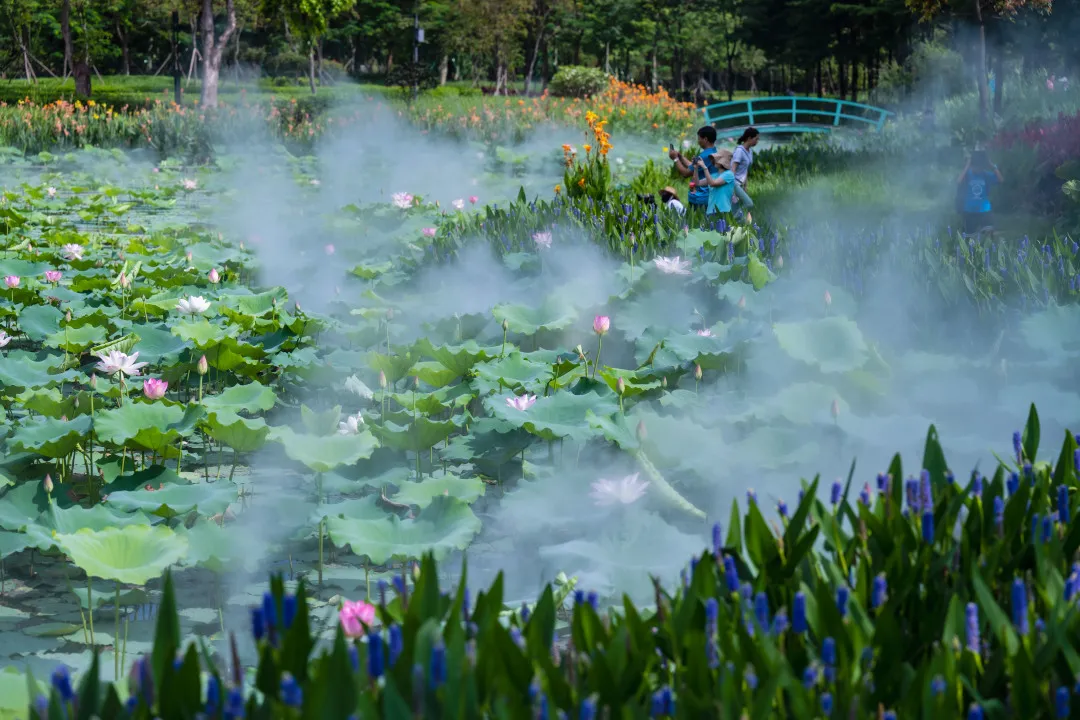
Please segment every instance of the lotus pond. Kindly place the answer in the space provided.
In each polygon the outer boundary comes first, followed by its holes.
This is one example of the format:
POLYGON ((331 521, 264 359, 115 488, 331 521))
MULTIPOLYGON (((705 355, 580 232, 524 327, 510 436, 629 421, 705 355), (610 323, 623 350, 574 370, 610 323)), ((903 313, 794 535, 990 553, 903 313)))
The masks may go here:
MULTIPOLYGON (((430 191, 395 176, 377 191, 344 183, 332 159, 223 158, 216 171, 87 150, 67 157, 4 155, 0 390, 5 420, 0 430, 0 556, 0 698, 30 669, 40 677, 62 662, 79 669, 92 645, 103 647, 106 676, 149 649, 161 573, 173 566, 184 632, 218 644, 262 597, 268 568, 308 583, 312 611, 331 638, 341 599, 358 599, 426 550, 451 561, 466 549, 473 579, 506 571, 508 595, 526 599, 545 581, 648 600, 651 573, 671 580, 735 499, 753 490, 762 503, 794 502, 801 474, 820 469, 827 477, 884 470, 896 449, 915 452, 933 422, 958 473, 989 462, 1035 401, 1047 438, 1079 424, 1076 382, 1080 312, 1056 296, 952 342, 914 346, 900 316, 880 313, 859 294, 800 269, 801 246, 783 263, 784 239, 766 242, 753 227, 655 230, 635 247, 587 200, 548 208, 542 227, 503 231, 494 204, 511 202, 523 181, 477 166, 475 184, 430 191)), ((525 178, 529 196, 549 192, 563 172, 557 152, 550 169, 525 178)), ((26 698, 15 695, 5 712, 24 711, 26 698)), ((628 155, 627 174, 643 165, 628 155)))

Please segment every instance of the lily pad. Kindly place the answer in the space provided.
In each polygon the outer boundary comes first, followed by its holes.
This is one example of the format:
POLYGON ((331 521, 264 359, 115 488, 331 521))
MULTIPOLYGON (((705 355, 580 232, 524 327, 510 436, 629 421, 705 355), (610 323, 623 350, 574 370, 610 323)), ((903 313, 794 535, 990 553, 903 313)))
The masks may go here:
POLYGON ((369 458, 379 444, 375 437, 369 432, 363 431, 355 435, 334 435, 328 436, 300 435, 287 426, 271 428, 269 438, 283 445, 286 455, 291 459, 302 463, 314 472, 328 472, 338 467, 352 465, 363 459, 369 458))
POLYGON ((122 407, 101 412, 96 417, 94 427, 97 439, 118 446, 133 444, 150 451, 161 453, 172 447, 180 438, 190 435, 206 411, 202 406, 194 405, 184 407, 159 403, 130 402, 122 407))
POLYGON ((327 529, 334 542, 339 545, 348 545, 356 555, 366 556, 375 564, 383 564, 393 559, 418 558, 426 552, 432 552, 437 559, 442 559, 452 552, 466 548, 481 528, 481 522, 467 504, 455 498, 439 496, 413 520, 401 520, 396 516, 385 515, 379 519, 337 515, 327 518, 327 529))
POLYGON ((131 525, 123 528, 109 528, 99 531, 84 529, 71 534, 57 536, 57 542, 76 565, 92 577, 138 585, 160 576, 166 568, 182 559, 187 551, 187 539, 162 526, 131 525))
POLYGON ((32 452, 50 458, 64 457, 72 453, 88 434, 93 424, 90 415, 82 415, 66 421, 59 419, 49 419, 22 424, 8 441, 8 447, 14 452, 32 452))

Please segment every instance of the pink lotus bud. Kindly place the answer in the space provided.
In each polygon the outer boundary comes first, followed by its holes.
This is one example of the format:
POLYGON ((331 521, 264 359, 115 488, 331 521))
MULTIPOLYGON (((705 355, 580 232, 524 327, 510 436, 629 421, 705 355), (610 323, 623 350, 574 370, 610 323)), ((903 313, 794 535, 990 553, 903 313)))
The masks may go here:
POLYGON ((384 371, 380 371, 378 380, 380 388, 385 389, 387 388, 388 384, 387 378, 384 371))
POLYGON ((200 375, 206 375, 208 371, 208 363, 205 355, 202 355, 199 360, 197 364, 197 373, 200 375))
POLYGON ((638 423, 636 430, 637 438, 639 442, 643 442, 647 437, 647 432, 645 424, 643 420, 638 423))
POLYGON ((65 322, 70 323, 72 319, 72 317, 70 309, 68 309, 65 314, 65 322))
POLYGON ((839 408, 838 399, 833 399, 831 406, 831 414, 834 419, 838 417, 839 413, 839 408))
POLYGON ((783 267, 784 262, 783 257, 782 255, 777 255, 776 265, 778 269, 782 269, 783 267))
POLYGON ((163 380, 151 378, 147 378, 144 382, 143 388, 143 392, 146 397, 151 400, 160 400, 165 396, 168 386, 168 382, 163 380))
POLYGON ((13 275, 9 275, 4 278, 5 284, 7 288, 12 289, 16 287, 20 284, 20 277, 13 275))
POLYGON ((44 274, 46 280, 51 283, 58 283, 62 277, 62 273, 60 271, 52 270, 47 270, 44 274))
POLYGON ((192 251, 188 251, 186 254, 186 258, 187 262, 191 263, 193 260, 193 255, 192 251))
POLYGON ((335 254, 335 246, 332 244, 327 244, 324 249, 326 255, 331 255, 335 254))
POLYGON ((694 376, 696 381, 700 381, 702 378, 702 369, 699 364, 695 364, 694 372, 694 376))
POLYGON ((509 327, 508 320, 504 318, 502 322, 502 328, 505 334, 506 331, 507 332, 509 327))
POLYGON ((92 373, 89 380, 89 384, 92 389, 96 389, 97 385, 97 377, 95 373, 92 373))
POLYGON ((43 482, 43 487, 47 494, 51 494, 54 489, 54 484, 51 475, 47 474, 43 482))
POLYGON ((827 289, 824 293, 824 300, 825 304, 827 307, 831 305, 832 300, 831 295, 827 289))
POLYGON ((617 378, 616 388, 618 395, 624 395, 626 387, 625 386, 625 380, 621 377, 617 378))
POLYGON ((220 275, 216 268, 212 268, 208 275, 208 278, 211 283, 216 284, 220 281, 220 275))
POLYGON ((662 388, 666 389, 668 386, 668 381, 666 376, 663 376, 661 380, 661 384, 662 388))
POLYGON ((610 329, 610 318, 607 316, 599 316, 599 315, 594 318, 593 329, 595 333, 601 336, 605 335, 610 329))
POLYGON ((420 383, 419 377, 414 375, 413 380, 413 386, 414 390, 419 389, 420 383))
POLYGON ((745 296, 741 296, 737 304, 737 305, 740 310, 745 308, 746 304, 745 296))

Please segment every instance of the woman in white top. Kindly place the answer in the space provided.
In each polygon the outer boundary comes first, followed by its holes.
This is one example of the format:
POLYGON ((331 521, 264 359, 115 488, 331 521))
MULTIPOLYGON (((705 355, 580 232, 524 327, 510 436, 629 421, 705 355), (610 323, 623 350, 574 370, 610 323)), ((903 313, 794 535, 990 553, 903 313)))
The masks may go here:
POLYGON ((748 127, 739 139, 732 158, 732 171, 736 181, 741 188, 745 189, 749 170, 753 162, 753 148, 758 144, 760 132, 752 127, 748 127))

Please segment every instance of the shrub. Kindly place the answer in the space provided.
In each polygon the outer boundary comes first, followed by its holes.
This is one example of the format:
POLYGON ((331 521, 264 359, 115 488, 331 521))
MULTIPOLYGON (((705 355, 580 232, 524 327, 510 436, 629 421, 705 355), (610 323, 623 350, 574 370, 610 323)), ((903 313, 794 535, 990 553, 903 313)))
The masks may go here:
POLYGON ((582 98, 600 93, 608 87, 610 76, 601 69, 578 66, 561 66, 557 71, 548 86, 548 91, 552 96, 582 98))
POLYGON ((134 662, 126 708, 115 686, 99 684, 97 656, 76 690, 64 667, 52 675, 52 687, 31 706, 29 717, 111 717, 237 718, 400 717, 751 717, 849 717, 1004 717, 1004 708, 1023 718, 1067 717, 1078 666, 1080 566, 1072 564, 1080 539, 1073 494, 1080 464, 1076 438, 1068 432, 1056 460, 1037 460, 1040 424, 1033 406, 1024 431, 1014 433, 1012 452, 991 477, 974 473, 962 484, 948 468, 934 428, 929 428, 919 476, 905 480, 899 455, 872 483, 835 482, 821 499, 817 480, 807 484, 796 507, 779 506, 780 525, 771 529, 757 498, 749 492, 745 514, 734 507, 726 534, 714 526, 711 547, 690 561, 679 587, 668 590, 655 580, 655 606, 636 609, 628 598, 617 608, 601 609, 598 597, 567 582, 545 588, 534 606, 505 607, 502 577, 474 597, 464 580, 450 593, 439 587, 439 571, 431 555, 395 580, 392 600, 383 582, 375 598, 343 608, 334 641, 317 654, 303 581, 292 594, 277 577, 252 615, 252 638, 260 656, 252 687, 245 684, 233 636, 231 673, 225 674, 192 644, 182 653, 172 581, 167 575, 152 654, 134 662), (555 636, 561 619, 566 630, 562 642, 555 636))
POLYGON ((266 58, 263 68, 266 75, 272 78, 308 76, 309 70, 309 57, 305 55, 287 50, 266 58))

